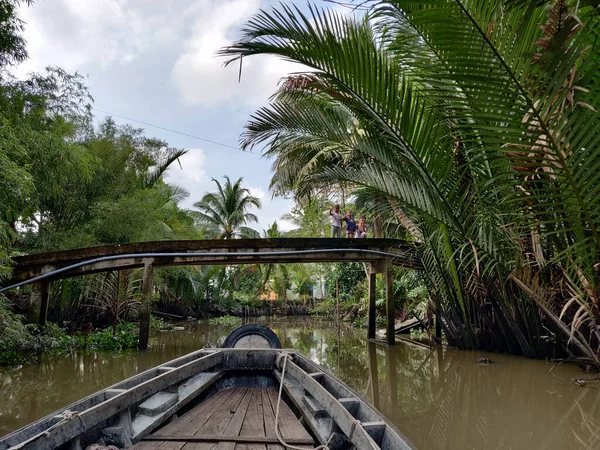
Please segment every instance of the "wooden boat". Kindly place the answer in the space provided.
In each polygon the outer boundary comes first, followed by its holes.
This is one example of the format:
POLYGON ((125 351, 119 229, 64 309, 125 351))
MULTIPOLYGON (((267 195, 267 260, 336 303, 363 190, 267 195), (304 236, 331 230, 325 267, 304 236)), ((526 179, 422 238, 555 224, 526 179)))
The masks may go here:
POLYGON ((225 341, 225 348, 199 350, 134 376, 68 406, 0 439, 0 450, 11 449, 86 449, 120 448, 174 450, 269 450, 326 448, 330 450, 347 449, 409 449, 414 448, 406 438, 364 399, 343 383, 297 352, 282 350, 275 334, 267 328, 254 325, 247 325, 236 330, 225 341))

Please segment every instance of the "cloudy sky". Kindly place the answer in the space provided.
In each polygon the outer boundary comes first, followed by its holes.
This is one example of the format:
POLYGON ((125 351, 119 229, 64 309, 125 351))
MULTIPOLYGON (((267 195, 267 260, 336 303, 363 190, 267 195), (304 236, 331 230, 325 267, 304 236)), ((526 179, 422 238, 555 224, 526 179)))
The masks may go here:
MULTIPOLYGON (((19 75, 42 70, 49 65, 56 65, 72 72, 76 71, 87 76, 87 83, 95 100, 96 116, 102 119, 109 111, 117 123, 128 123, 145 128, 148 135, 163 139, 173 146, 190 149, 182 161, 183 170, 174 166, 168 175, 168 181, 184 186, 192 195, 185 206, 189 206, 212 187, 211 179, 229 175, 233 180, 243 176, 245 186, 263 201, 263 209, 257 213, 260 220, 257 230, 262 230, 291 208, 291 201, 283 199, 272 200, 268 188, 270 177, 270 162, 256 155, 216 145, 122 119, 118 115, 237 147, 244 124, 251 113, 273 93, 280 78, 298 69, 288 63, 274 58, 260 57, 244 61, 242 81, 238 84, 238 67, 222 68, 223 60, 215 56, 216 51, 238 37, 240 27, 254 14, 273 3, 265 0, 38 0, 30 7, 23 6, 20 15, 27 23, 25 36, 27 40, 30 59, 17 68, 19 75)), ((290 226, 279 221, 283 229, 290 226)))

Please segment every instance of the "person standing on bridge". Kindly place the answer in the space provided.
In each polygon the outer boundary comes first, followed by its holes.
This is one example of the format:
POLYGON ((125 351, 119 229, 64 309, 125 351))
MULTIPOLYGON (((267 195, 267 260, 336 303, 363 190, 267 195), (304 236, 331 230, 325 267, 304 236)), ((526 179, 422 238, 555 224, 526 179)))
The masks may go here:
POLYGON ((329 212, 331 224, 331 234, 333 238, 341 238, 341 222, 342 216, 340 212, 340 205, 336 204, 334 207, 330 208, 329 212))
POLYGON ((361 216, 358 223, 355 238, 367 238, 368 226, 366 223, 366 218, 365 216, 361 216))
POLYGON ((347 238, 354 238, 357 227, 356 221, 353 217, 353 212, 349 209, 343 219, 346 224, 346 234, 347 238))

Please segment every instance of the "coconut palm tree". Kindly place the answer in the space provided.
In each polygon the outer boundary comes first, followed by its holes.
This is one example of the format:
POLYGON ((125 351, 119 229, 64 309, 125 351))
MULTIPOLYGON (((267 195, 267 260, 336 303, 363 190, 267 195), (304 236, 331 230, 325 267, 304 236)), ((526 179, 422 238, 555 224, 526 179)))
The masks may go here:
POLYGON ((224 186, 216 179, 211 180, 217 185, 217 192, 206 192, 201 200, 194 203, 195 213, 199 223, 215 233, 220 239, 247 238, 259 238, 259 233, 245 225, 249 223, 258 221, 257 216, 246 211, 253 207, 261 208, 261 201, 256 197, 251 195, 248 189, 242 187, 242 177, 232 184, 230 177, 226 176, 224 186))
POLYGON ((339 180, 370 191, 412 236, 419 246, 435 311, 450 342, 462 348, 485 348, 540 357, 550 356, 549 336, 560 348, 600 367, 600 279, 597 268, 600 255, 600 171, 600 139, 597 111, 600 106, 600 19, 595 2, 502 0, 377 0, 360 3, 368 11, 355 17, 310 6, 307 12, 286 4, 258 14, 245 25, 241 39, 221 52, 234 60, 267 53, 305 65, 308 71, 285 82, 268 105, 258 110, 248 123, 242 141, 244 148, 267 143, 265 154, 275 158, 274 188, 307 191, 339 180))
MULTIPOLYGON (((268 284, 271 278, 272 273, 277 270, 282 271, 284 266, 279 264, 273 264, 271 263, 266 265, 265 271, 260 285, 256 293, 256 298, 259 298, 264 291, 268 284)), ((286 234, 280 230, 277 222, 275 221, 270 225, 268 229, 263 230, 263 238, 270 239, 274 239, 283 237, 286 234)), ((259 267, 262 273, 262 266, 259 267)))

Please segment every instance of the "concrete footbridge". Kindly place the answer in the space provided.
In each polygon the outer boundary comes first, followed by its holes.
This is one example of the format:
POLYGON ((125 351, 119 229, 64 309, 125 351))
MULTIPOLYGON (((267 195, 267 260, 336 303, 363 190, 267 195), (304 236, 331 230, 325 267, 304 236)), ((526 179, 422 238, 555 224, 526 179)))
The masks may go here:
POLYGON ((13 257, 15 263, 11 278, 5 281, 0 292, 32 283, 31 308, 39 312, 35 320, 43 325, 46 321, 51 281, 100 272, 125 270, 135 268, 144 268, 142 287, 142 303, 140 311, 140 348, 145 349, 147 345, 150 304, 153 288, 153 268, 184 265, 216 265, 344 262, 363 262, 369 264, 369 324, 368 328, 369 338, 375 338, 375 280, 378 273, 385 274, 386 284, 387 342, 394 344, 393 277, 392 267, 396 265, 417 270, 422 269, 422 264, 414 244, 402 240, 392 239, 269 238, 263 239, 207 240, 164 241, 102 246, 13 257))

